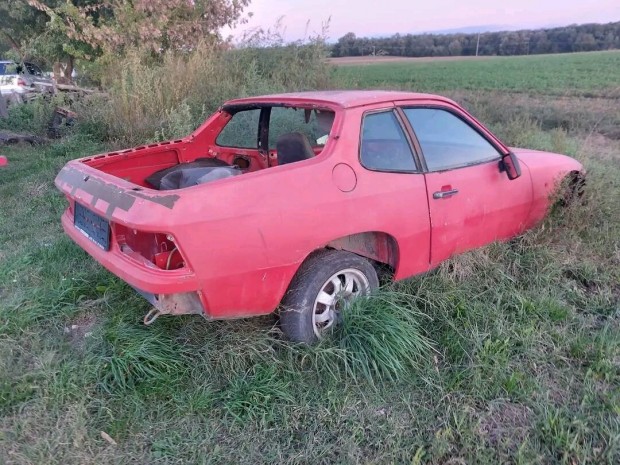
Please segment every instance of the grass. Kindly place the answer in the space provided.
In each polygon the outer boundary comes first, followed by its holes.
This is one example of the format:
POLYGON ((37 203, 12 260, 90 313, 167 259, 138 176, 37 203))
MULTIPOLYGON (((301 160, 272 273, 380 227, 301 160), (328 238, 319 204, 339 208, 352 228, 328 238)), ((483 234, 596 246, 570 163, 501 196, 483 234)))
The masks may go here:
POLYGON ((443 92, 455 90, 517 92, 551 95, 594 96, 608 97, 610 88, 618 97, 620 90, 620 75, 616 72, 620 65, 620 52, 615 51, 607 52, 577 53, 566 55, 545 55, 510 57, 482 57, 476 60, 425 62, 418 63, 414 62, 381 63, 338 67, 336 71, 338 77, 355 87, 374 87, 404 89, 422 92, 443 92))
MULTIPOLYGON (((467 89, 468 77, 458 86, 461 63, 453 62, 429 90, 446 88, 510 144, 564 152, 581 160, 588 168, 588 188, 582 201, 566 209, 557 209, 541 226, 508 243, 495 244, 450 260, 433 273, 386 287, 376 298, 353 306, 338 337, 308 349, 283 342, 272 317, 207 323, 195 317, 162 318, 148 329, 140 323, 149 306, 134 291, 105 271, 62 234, 58 218, 66 203, 52 185, 54 175, 68 159, 100 151, 106 147, 79 133, 48 146, 0 148, 11 163, 0 175, 0 464, 149 463, 156 464, 205 463, 412 463, 417 464, 502 463, 615 464, 620 460, 620 172, 620 142, 613 132, 618 107, 605 104, 615 79, 613 63, 600 63, 600 74, 609 77, 598 88, 599 98, 574 95, 572 86, 548 85, 567 96, 559 103, 532 79, 532 88, 509 94, 467 89)), ((572 69, 572 60, 586 55, 552 57, 572 69)), ((511 76, 510 58, 505 69, 496 75, 511 76)), ((592 54, 592 61, 617 54, 592 54)))

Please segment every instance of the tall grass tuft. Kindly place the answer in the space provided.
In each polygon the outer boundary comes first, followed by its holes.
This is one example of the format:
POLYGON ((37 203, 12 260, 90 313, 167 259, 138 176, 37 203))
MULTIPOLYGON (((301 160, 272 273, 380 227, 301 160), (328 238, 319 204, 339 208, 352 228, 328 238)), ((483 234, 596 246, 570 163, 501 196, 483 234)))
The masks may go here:
POLYGON ((149 389, 153 389, 158 386, 179 378, 185 370, 185 366, 179 346, 175 344, 173 339, 163 334, 144 328, 137 327, 133 324, 119 323, 104 332, 101 351, 101 356, 99 363, 95 363, 99 368, 97 377, 101 388, 107 392, 111 392, 121 389, 134 389, 143 383, 147 384, 149 389))
POLYGON ((343 314, 343 322, 336 335, 336 345, 343 350, 346 370, 356 378, 360 375, 369 380, 377 379, 398 380, 410 371, 420 367, 422 361, 428 358, 432 350, 432 344, 422 331, 420 323, 426 316, 417 308, 418 300, 413 296, 394 291, 385 290, 369 298, 355 301, 343 314))
POLYGON ((183 137, 194 129, 226 99, 276 92, 324 88, 329 85, 330 69, 324 61, 326 50, 321 39, 312 39, 308 43, 264 48, 256 47, 242 47, 230 50, 205 42, 188 54, 168 53, 156 62, 139 50, 131 51, 124 57, 110 64, 105 85, 109 90, 107 95, 93 98, 80 104, 81 129, 103 140, 114 140, 123 145, 133 145, 156 139, 183 137))

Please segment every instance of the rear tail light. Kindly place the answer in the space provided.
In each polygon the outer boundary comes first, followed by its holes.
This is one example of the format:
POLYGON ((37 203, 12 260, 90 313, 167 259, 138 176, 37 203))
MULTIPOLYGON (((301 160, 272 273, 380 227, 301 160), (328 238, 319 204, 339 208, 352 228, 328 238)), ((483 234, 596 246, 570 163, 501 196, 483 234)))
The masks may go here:
POLYGON ((116 224, 114 230, 117 242, 122 252, 143 263, 148 266, 155 267, 165 270, 173 270, 187 267, 185 261, 172 236, 161 233, 152 233, 139 231, 116 224))

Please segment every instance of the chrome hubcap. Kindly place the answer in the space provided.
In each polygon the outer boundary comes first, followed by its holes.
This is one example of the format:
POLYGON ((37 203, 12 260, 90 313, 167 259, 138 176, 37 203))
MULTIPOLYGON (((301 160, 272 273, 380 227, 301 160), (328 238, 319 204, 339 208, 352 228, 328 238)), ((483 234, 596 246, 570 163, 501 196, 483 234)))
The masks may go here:
POLYGON ((340 314, 351 300, 357 297, 369 294, 369 282, 366 276, 360 271, 356 269, 345 269, 334 274, 324 283, 315 300, 313 310, 313 327, 315 335, 319 338, 340 319, 340 314))

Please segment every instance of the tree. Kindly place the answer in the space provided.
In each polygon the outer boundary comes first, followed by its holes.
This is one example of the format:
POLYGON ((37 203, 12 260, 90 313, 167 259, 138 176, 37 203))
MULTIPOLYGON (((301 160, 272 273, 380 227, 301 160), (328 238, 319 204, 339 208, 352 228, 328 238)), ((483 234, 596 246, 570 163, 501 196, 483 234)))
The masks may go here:
POLYGON ((335 52, 334 56, 353 56, 353 49, 355 45, 357 39, 355 33, 349 32, 339 39, 338 40, 335 46, 335 52))
POLYGON ((186 51, 192 50, 200 42, 206 40, 221 41, 218 30, 225 25, 232 25, 240 20, 244 8, 249 4, 250 0, 4 0, 0 6, 0 38, 22 57, 34 55, 55 63, 55 69, 63 71, 61 78, 69 79, 75 59, 92 60, 99 56, 121 54, 129 47, 137 47, 148 50, 156 56, 170 49, 186 51))
POLYGON ((5 49, 10 48, 18 57, 23 58, 27 54, 27 50, 34 39, 44 31, 47 20, 46 14, 33 8, 24 0, 4 0, 0 5, 0 40, 4 45, 5 49))
POLYGON ((155 54, 159 54, 169 49, 190 50, 198 43, 207 39, 220 40, 219 29, 226 25, 232 25, 239 21, 244 8, 249 4, 250 0, 137 0, 73 1, 50 7, 47 3, 39 0, 28 0, 29 5, 47 13, 51 20, 56 19, 63 23, 67 35, 70 39, 81 42, 106 53, 121 53, 128 47, 141 47, 149 49, 155 54))
POLYGON ((590 51, 596 49, 597 41, 592 33, 579 32, 577 35, 575 42, 575 51, 590 51))
POLYGON ((449 43, 448 48, 450 55, 456 56, 461 55, 462 50, 462 46, 460 42, 456 39, 454 40, 453 40, 449 43))

